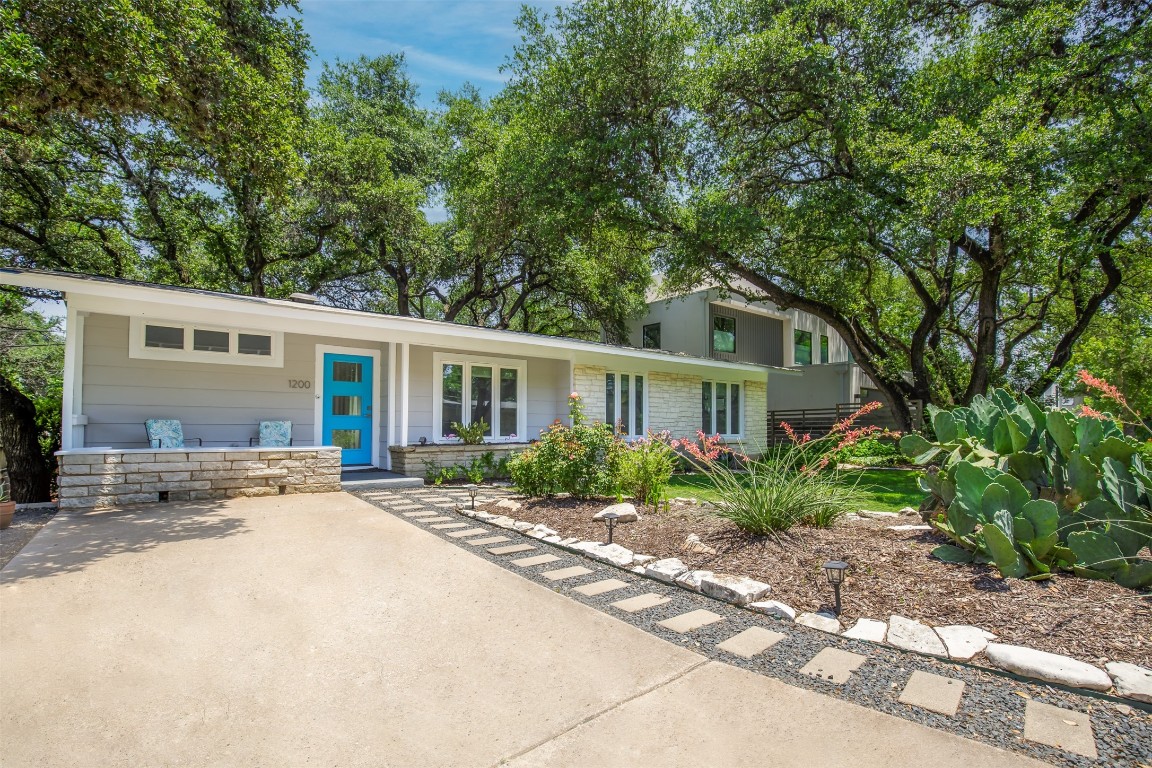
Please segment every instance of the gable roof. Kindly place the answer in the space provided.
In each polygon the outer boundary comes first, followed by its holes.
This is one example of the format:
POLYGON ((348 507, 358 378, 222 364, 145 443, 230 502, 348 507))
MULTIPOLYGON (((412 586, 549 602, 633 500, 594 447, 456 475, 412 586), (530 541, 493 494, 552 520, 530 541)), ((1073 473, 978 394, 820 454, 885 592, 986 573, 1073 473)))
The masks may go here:
POLYGON ((605 356, 636 362, 647 360, 668 367, 714 368, 723 370, 796 375, 794 370, 704 358, 661 350, 644 349, 564 337, 464 325, 451 322, 339 308, 324 305, 211 291, 202 289, 74 273, 0 267, 0 283, 64 292, 71 309, 188 322, 209 322, 316 335, 416 343, 451 348, 493 352, 510 345, 518 348, 520 354, 567 358, 579 362, 596 362, 605 356))

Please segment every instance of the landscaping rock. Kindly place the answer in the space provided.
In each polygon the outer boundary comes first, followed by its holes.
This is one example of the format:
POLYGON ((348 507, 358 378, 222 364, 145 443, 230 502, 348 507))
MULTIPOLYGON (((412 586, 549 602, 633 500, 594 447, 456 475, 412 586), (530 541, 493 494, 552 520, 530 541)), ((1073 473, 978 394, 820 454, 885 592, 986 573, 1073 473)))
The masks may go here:
POLYGON ((956 660, 967 661, 983 651, 986 647, 989 641, 996 639, 996 635, 980 628, 967 625, 950 625, 935 628, 935 632, 943 642, 949 657, 956 660))
POLYGON ((493 515, 484 511, 478 510, 468 510, 467 515, 473 518, 482 521, 489 521, 500 516, 493 515))
POLYGON ((917 525, 908 524, 904 525, 885 526, 887 529, 895 531, 929 531, 933 528, 929 525, 917 525))
POLYGON ((632 551, 617 544, 605 544, 586 547, 583 552, 593 559, 621 567, 628 567, 633 563, 634 557, 632 551))
POLYGON ((701 583, 703 579, 710 578, 715 575, 712 571, 698 570, 692 570, 683 574, 676 579, 676 584, 688 589, 698 592, 701 592, 701 583))
POLYGON ((546 540, 551 537, 556 537, 559 541, 558 532, 542 524, 537 524, 525 533, 527 535, 534 538, 546 540))
POLYGON ((770 585, 746 577, 723 574, 716 574, 700 579, 699 589, 704 595, 742 606, 757 600, 767 595, 771 589, 770 585))
POLYGON ((825 632, 832 634, 840 634, 842 628, 839 620, 825 614, 815 613, 802 613, 795 617, 795 622, 802 625, 825 632))
POLYGON ((517 521, 512 518, 505 516, 495 516, 486 521, 493 525, 510 530, 514 530, 517 521))
POLYGON ((703 543, 697 534, 690 534, 686 539, 682 549, 688 553, 713 555, 717 554, 717 550, 703 543))
POLYGON ((1100 691, 1108 691, 1112 686, 1112 680, 1105 671, 1086 663, 1064 656, 1015 645, 989 643, 984 651, 992 666, 1024 676, 1054 683, 1100 691))
POLYGON ((750 603, 747 607, 756 612, 793 622, 796 618, 796 614, 795 609, 788 605, 777 601, 763 601, 750 603))
POLYGON ((869 519, 886 519, 899 517, 899 514, 894 512, 888 512, 867 510, 861 509, 856 514, 861 517, 869 519))
POLYGON ((1123 662, 1109 662, 1106 666, 1107 671, 1115 685, 1116 693, 1120 696, 1143 702, 1152 703, 1152 670, 1134 664, 1123 662))
POLYGON ((517 521, 512 524, 514 529, 520 532, 526 532, 532 530, 535 526, 535 524, 529 522, 523 521, 517 521))
POLYGON ((558 546, 575 551, 579 551, 574 549, 574 545, 582 541, 577 538, 570 537, 561 539, 556 542, 558 546))
POLYGON ((845 637, 879 643, 884 642, 887 631, 887 625, 885 622, 866 618, 861 618, 850 628, 841 634, 845 637))
POLYGON ((509 499, 502 499, 496 503, 496 508, 505 509, 511 511, 516 511, 522 508, 522 503, 509 499))
POLYGON ((648 563, 656 561, 657 558, 654 556, 639 554, 634 554, 633 559, 634 564, 640 565, 644 565, 648 563))
POLYGON ((905 516, 919 516, 919 510, 909 506, 907 506, 899 510, 899 514, 905 516))
POLYGON ((605 521, 612 519, 619 523, 627 523, 639 521, 640 517, 634 505, 627 502, 610 505, 592 517, 597 521, 605 521))
POLYGON ((901 649, 932 655, 947 657, 948 653, 942 641, 932 628, 919 622, 900 616, 894 615, 890 617, 887 636, 887 643, 901 649))
POLYGON ((541 540, 548 543, 553 543, 558 544, 564 540, 560 536, 556 535, 547 535, 549 536, 544 536, 541 540))
POLYGON ((678 578, 689 571, 688 567, 678 558, 666 558, 644 565, 644 575, 668 584, 675 584, 678 578))

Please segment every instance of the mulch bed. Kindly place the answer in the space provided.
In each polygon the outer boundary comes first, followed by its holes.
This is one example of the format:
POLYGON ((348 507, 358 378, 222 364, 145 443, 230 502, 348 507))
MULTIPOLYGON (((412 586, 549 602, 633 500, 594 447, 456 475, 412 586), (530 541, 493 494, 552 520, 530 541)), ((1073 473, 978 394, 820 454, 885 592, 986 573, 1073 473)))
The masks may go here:
MULTIPOLYGON (((842 623, 847 627, 860 617, 885 620, 894 613, 932 625, 973 624, 997 634, 1000 641, 1067 655, 1095 664, 1118 659, 1152 668, 1152 594, 1135 592, 1111 583, 1060 574, 1045 583, 1003 579, 989 566, 945 564, 930 557, 931 549, 948 540, 933 531, 891 531, 887 525, 921 523, 915 516, 877 520, 846 521, 829 530, 799 527, 777 538, 751 536, 698 506, 674 503, 670 510, 642 513, 642 521, 616 527, 614 542, 641 554, 679 558, 690 568, 751 577, 772 584, 771 598, 788 604, 801 613, 831 606, 833 596, 820 568, 829 559, 842 559, 851 565, 843 591, 842 623), (693 533, 718 554, 691 554, 683 549, 686 537, 693 533)), ((605 527, 591 519, 605 501, 551 500, 522 500, 523 507, 511 516, 546 525, 565 535, 603 542, 606 537, 605 527)), ((508 512, 489 505, 487 511, 497 514, 508 512)))

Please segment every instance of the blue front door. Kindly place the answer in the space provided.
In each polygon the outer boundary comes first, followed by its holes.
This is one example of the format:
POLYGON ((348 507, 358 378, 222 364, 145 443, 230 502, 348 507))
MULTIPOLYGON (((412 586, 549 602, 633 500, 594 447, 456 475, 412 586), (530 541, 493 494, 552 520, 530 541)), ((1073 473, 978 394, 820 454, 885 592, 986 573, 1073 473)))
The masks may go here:
POLYGON ((373 436, 372 423, 373 357, 324 353, 324 414, 322 426, 324 444, 342 447, 342 463, 346 465, 371 465, 373 436))

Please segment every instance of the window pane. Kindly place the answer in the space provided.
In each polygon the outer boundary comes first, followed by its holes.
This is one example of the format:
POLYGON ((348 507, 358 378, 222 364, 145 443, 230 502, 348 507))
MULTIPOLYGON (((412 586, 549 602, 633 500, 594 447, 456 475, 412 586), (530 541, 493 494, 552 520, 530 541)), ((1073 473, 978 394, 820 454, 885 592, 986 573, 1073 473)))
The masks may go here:
POLYGON ((730 387, 730 410, 729 414, 730 426, 730 433, 734 435, 742 434, 741 429, 740 385, 733 383, 730 387))
POLYGON ((361 416, 361 396, 341 396, 332 396, 332 415, 337 416, 361 416))
POLYGON ((607 372, 606 377, 605 418, 604 423, 611 426, 615 424, 615 412, 616 397, 615 374, 607 372))
POLYGON ((488 366, 475 366, 471 366, 471 382, 470 425, 483 420, 488 426, 484 434, 488 436, 492 436, 492 368, 488 366))
POLYGON ((706 381, 702 383, 702 424, 701 428, 705 435, 709 435, 713 434, 712 404, 712 383, 706 381))
POLYGON ((451 425, 455 422, 460 423, 463 418, 462 406, 463 402, 463 367, 456 364, 444 364, 442 368, 442 436, 454 435, 454 431, 451 425))
POLYGON ((169 349, 184 349, 184 328, 174 327, 145 325, 145 347, 169 349))
POLYGON ((659 323, 643 326, 642 337, 643 335, 643 347, 650 349, 661 349, 661 327, 659 323))
POLYGON ((345 449, 353 450, 361 448, 361 430, 349 429, 337 429, 332 431, 332 441, 335 446, 345 449))
POLYGON ((635 434, 643 436, 646 432, 644 418, 644 376, 635 376, 635 383, 634 398, 635 404, 634 411, 635 417, 634 422, 635 434))
POLYGON ((213 331, 194 329, 193 348, 197 351, 218 352, 229 353, 229 333, 225 331, 213 331))
POLYGON ((727 391, 728 385, 723 383, 718 383, 715 385, 716 391, 716 432, 720 434, 729 434, 728 427, 728 412, 727 391))
POLYGON ((829 363, 829 337, 826 335, 821 335, 820 340, 820 363, 829 363))
POLYGON ((626 375, 620 375, 620 422, 618 427, 624 434, 628 435, 632 434, 631 425, 630 388, 630 376, 626 375))
POLYGON ((506 437, 516 437, 518 426, 518 371, 514 369, 501 369, 500 380, 500 435, 506 437))
POLYGON ((272 340, 271 336, 252 334, 238 333, 238 354, 266 356, 271 356, 272 352, 272 340))
POLYGON ((794 330, 795 365, 810 365, 812 362, 812 334, 808 331, 794 330))
POLYGON ((736 323, 735 318, 718 316, 714 317, 713 332, 713 351, 721 353, 735 353, 735 345, 736 323))
POLYGON ((343 362, 337 361, 333 362, 332 379, 335 382, 343 382, 360 383, 362 380, 362 364, 354 362, 343 362))

